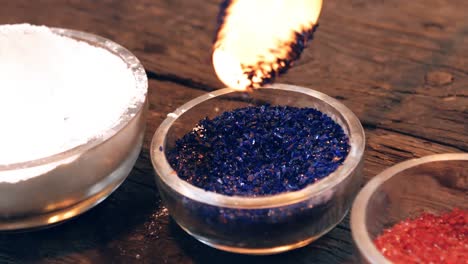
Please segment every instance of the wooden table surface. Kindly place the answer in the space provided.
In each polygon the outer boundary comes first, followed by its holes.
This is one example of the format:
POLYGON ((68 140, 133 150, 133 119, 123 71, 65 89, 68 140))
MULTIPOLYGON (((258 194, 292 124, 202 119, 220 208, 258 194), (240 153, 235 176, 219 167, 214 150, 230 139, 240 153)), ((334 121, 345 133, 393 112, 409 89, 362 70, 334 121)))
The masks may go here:
MULTIPOLYGON (((59 226, 37 232, 0 235, 0 263, 252 263, 350 263, 356 254, 351 237, 348 218, 328 234, 307 247, 280 255, 261 257, 244 256, 221 252, 201 244, 182 231, 169 217, 159 198, 149 157, 150 138, 166 115, 185 102, 208 91, 222 87, 211 65, 211 43, 214 33, 219 0, 102 0, 94 1, 72 0, 0 0, 0 24, 25 22, 88 31, 111 39, 130 49, 143 63, 148 73, 150 110, 144 147, 137 164, 124 184, 106 200, 92 210, 59 226)), ((364 173, 364 178, 368 180, 386 168, 404 160, 437 153, 468 151, 468 0, 388 0, 325 0, 316 37, 295 67, 277 81, 313 88, 337 98, 357 114, 366 130, 367 144, 364 173)))

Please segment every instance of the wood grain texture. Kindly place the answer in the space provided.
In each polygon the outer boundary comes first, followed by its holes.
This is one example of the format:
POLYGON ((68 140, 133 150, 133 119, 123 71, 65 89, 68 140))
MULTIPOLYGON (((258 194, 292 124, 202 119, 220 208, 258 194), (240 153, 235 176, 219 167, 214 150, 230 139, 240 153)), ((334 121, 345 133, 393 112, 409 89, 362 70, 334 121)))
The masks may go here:
MULTIPOLYGON (((166 115, 185 102, 207 91, 223 87, 214 74, 210 61, 218 0, 139 0, 131 1, 109 0, 91 1, 69 0, 12 1, 0 0, 0 24, 28 22, 88 31, 107 37, 125 46, 138 56, 148 71, 150 111, 148 117, 144 148, 134 169, 125 183, 103 203, 81 216, 54 228, 28 233, 0 234, 0 263, 267 263, 351 263, 355 254, 347 219, 325 236, 307 247, 287 253, 268 257, 254 257, 231 254, 212 249, 196 241, 180 229, 171 219, 159 199, 149 158, 149 146, 152 135, 166 115)), ((330 0, 325 2, 315 39, 294 67, 278 81, 313 88, 339 99, 358 115, 366 130, 367 145, 364 175, 367 181, 386 168, 404 160, 437 153, 468 151, 468 33, 467 2, 463 0, 374 1, 356 0, 344 1, 330 0)))

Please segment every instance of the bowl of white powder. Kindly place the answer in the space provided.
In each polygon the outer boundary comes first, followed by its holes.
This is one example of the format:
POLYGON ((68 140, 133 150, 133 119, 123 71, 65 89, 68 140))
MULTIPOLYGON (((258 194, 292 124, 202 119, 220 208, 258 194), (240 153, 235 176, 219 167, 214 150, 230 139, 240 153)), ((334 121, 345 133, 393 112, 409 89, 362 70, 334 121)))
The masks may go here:
POLYGON ((147 78, 143 67, 136 57, 123 47, 107 39, 88 33, 72 30, 24 24, 0 25, 0 230, 13 230, 39 227, 57 223, 75 216, 89 209, 104 199, 123 182, 131 170, 140 152, 144 135, 147 89, 147 78))

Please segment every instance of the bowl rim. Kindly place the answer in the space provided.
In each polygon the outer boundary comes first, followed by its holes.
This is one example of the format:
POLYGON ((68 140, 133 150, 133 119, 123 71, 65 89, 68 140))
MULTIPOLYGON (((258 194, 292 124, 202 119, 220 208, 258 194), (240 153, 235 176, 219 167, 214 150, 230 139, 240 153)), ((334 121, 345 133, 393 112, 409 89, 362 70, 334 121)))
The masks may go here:
POLYGON ((166 118, 157 129, 153 137, 150 150, 151 160, 156 173, 155 177, 159 178, 168 186, 176 192, 183 196, 202 203, 230 208, 258 209, 284 206, 300 202, 315 197, 329 195, 329 190, 337 185, 352 174, 359 165, 362 160, 365 146, 365 137, 364 130, 359 120, 353 112, 343 104, 337 100, 320 92, 308 88, 284 84, 274 84, 259 89, 273 89, 301 93, 319 100, 336 110, 342 117, 344 122, 349 128, 350 152, 341 166, 336 170, 325 178, 298 191, 289 192, 268 196, 247 197, 245 196, 229 196, 204 190, 189 183, 179 178, 168 162, 164 150, 160 150, 160 146, 165 146, 166 136, 172 124, 185 112, 197 105, 213 98, 232 93, 240 92, 229 88, 225 88, 210 92, 200 96, 182 105, 173 112, 168 114, 166 118))
POLYGON ((72 29, 53 27, 47 27, 54 33, 61 36, 70 38, 87 43, 106 50, 123 60, 135 77, 135 89, 143 91, 142 97, 143 99, 136 102, 134 107, 130 107, 121 115, 127 117, 121 119, 117 124, 103 132, 102 136, 94 138, 89 141, 66 150, 52 155, 36 159, 6 164, 0 164, 0 173, 21 169, 25 169, 42 166, 71 158, 99 145, 116 135, 130 123, 137 115, 140 112, 144 109, 147 98, 148 82, 146 72, 143 66, 136 56, 128 50, 115 42, 103 37, 90 33, 72 29))
POLYGON ((468 161, 468 153, 445 153, 443 154, 436 154, 423 157, 422 158, 412 159, 399 163, 391 167, 386 169, 370 180, 361 190, 356 197, 351 210, 350 223, 352 236, 357 248, 361 254, 370 263, 382 263, 391 264, 392 262, 387 259, 380 252, 374 244, 367 231, 366 220, 366 214, 368 202, 374 193, 381 185, 394 176, 405 170, 427 163, 438 161, 447 161, 464 160, 468 161))

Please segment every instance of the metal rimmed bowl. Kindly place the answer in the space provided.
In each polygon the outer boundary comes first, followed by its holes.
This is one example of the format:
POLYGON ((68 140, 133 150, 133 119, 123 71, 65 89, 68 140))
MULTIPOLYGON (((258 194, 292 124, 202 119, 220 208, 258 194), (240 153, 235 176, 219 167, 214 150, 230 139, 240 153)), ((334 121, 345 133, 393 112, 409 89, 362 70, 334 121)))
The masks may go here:
POLYGON ((151 144, 151 152, 152 162, 156 172, 156 181, 164 202, 174 220, 186 231, 200 241, 213 247, 228 251, 249 254, 268 254, 277 253, 307 245, 330 230, 341 221, 346 214, 360 185, 362 164, 365 141, 364 131, 357 117, 345 106, 331 97, 310 89, 291 85, 278 84, 249 93, 236 92, 230 89, 222 89, 204 95, 186 103, 168 116, 156 131, 151 144), (350 152, 342 165, 334 172, 327 177, 301 190, 269 196, 257 197, 228 196, 203 190, 180 179, 167 161, 166 153, 174 147, 175 141, 194 128, 199 120, 206 117, 212 118, 224 112, 238 108, 265 104, 315 108, 328 115, 341 125, 350 140, 350 152))
POLYGON ((384 230, 403 220, 416 217, 424 212, 438 214, 446 212, 456 208, 468 210, 468 154, 463 153, 455 154, 439 154, 403 162, 387 169, 369 181, 357 196, 353 205, 351 216, 351 223, 352 235, 364 263, 392 263, 385 258, 375 246, 373 242, 384 230))
POLYGON ((59 35, 75 39, 106 50, 121 58, 128 66, 135 78, 135 88, 144 93, 143 99, 127 109, 118 123, 100 136, 86 143, 60 153, 39 159, 25 162, 5 165, 0 165, 0 231, 36 228, 58 223, 82 213, 94 206, 111 194, 124 180, 131 170, 139 154, 142 144, 145 125, 147 78, 143 67, 135 56, 121 46, 107 39, 88 33, 68 29, 52 28, 53 32, 59 35), (15 177, 23 179, 16 182, 1 180, 15 177))

